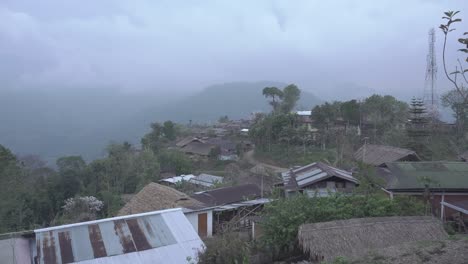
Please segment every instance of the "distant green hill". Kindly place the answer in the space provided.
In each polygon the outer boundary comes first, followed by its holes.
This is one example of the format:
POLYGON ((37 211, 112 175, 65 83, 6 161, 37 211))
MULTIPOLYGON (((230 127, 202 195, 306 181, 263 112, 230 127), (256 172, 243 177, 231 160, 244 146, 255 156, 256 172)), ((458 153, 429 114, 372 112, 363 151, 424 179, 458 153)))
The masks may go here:
MULTIPOLYGON (((187 123, 191 120, 198 123, 215 122, 221 116, 227 115, 230 119, 248 118, 252 112, 262 111, 267 112, 271 110, 271 106, 268 104, 268 100, 262 95, 262 88, 269 86, 274 86, 282 88, 288 84, 275 82, 265 82, 237 82, 214 85, 206 88, 200 92, 189 97, 172 103, 151 109, 148 109, 145 115, 146 121, 155 120, 161 121, 168 119, 183 123, 187 123)), ((301 90, 301 98, 298 104, 298 108, 309 110, 318 103, 320 103, 319 99, 309 92, 301 90)))
MULTIPOLYGON (((129 141, 135 144, 139 143, 140 139, 148 129, 151 122, 170 120, 183 123, 187 123, 191 118, 194 122, 209 122, 216 121, 221 115, 227 115, 231 118, 237 118, 248 117, 252 111, 269 111, 267 100, 262 96, 261 91, 265 86, 274 86, 282 87, 286 84, 267 82, 258 82, 256 83, 231 83, 212 86, 184 98, 174 92, 162 91, 155 91, 130 94, 124 94, 109 88, 105 89, 30 89, 14 90, 0 89, 0 144, 10 147, 13 152, 21 154, 38 154, 51 163, 55 162, 56 158, 66 155, 81 155, 89 160, 96 158, 104 154, 104 148, 112 141, 129 141)), ((310 93, 303 92, 300 104, 311 108, 319 100, 310 93)))

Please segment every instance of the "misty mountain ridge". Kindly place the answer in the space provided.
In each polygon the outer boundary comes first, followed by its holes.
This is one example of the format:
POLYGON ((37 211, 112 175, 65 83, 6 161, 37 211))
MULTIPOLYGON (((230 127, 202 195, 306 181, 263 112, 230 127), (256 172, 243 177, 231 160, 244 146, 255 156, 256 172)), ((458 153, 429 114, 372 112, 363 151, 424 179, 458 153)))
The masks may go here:
MULTIPOLYGON (((289 84, 284 83, 267 81, 259 82, 234 82, 214 85, 210 86, 195 94, 169 104, 146 110, 145 122, 153 120, 171 120, 181 123, 187 123, 191 120, 196 123, 212 123, 217 121, 219 117, 226 115, 232 119, 248 118, 254 112, 268 112, 272 109, 267 99, 262 95, 263 88, 274 86, 282 89, 289 84)), ((301 91, 301 97, 296 108, 303 110, 310 110, 316 105, 322 101, 314 95, 300 87, 301 91)))
MULTIPOLYGON (((181 123, 188 123, 190 119, 197 123, 215 123, 220 116, 226 115, 233 119, 248 118, 252 112, 259 111, 267 112, 271 109, 266 98, 262 94, 262 88, 269 86, 284 87, 288 84, 276 82, 236 82, 210 86, 185 98, 178 95, 157 94, 149 91, 134 93, 122 93, 112 89, 4 89, 0 90, 0 144, 7 146, 14 152, 20 154, 38 154, 50 163, 54 163, 56 158, 67 155, 80 155, 89 160, 105 155, 105 148, 109 143, 127 141, 138 145, 140 139, 149 129, 150 123, 171 120, 181 123)), ((320 101, 316 96, 303 90, 297 109, 310 109, 320 101)))

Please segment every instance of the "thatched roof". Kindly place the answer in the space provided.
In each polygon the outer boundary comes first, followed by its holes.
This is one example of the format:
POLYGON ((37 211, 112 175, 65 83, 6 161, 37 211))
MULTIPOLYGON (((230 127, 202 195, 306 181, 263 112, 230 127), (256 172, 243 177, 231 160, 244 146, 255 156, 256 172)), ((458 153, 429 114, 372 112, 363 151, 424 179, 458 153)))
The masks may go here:
POLYGON ((214 148, 214 146, 206 143, 197 141, 194 141, 189 143, 180 149, 185 153, 190 154, 194 154, 202 156, 208 156, 213 148, 214 148))
POLYGON ((193 142, 199 142, 204 143, 204 141, 196 137, 190 136, 182 139, 176 143, 176 146, 181 148, 193 142))
POLYGON ((298 237, 299 243, 305 253, 309 254, 312 259, 330 261, 337 257, 342 256, 350 258, 362 256, 366 254, 371 250, 397 245, 408 242, 416 241, 435 240, 447 238, 447 235, 443 228, 442 223, 437 219, 430 217, 419 216, 415 217, 390 217, 362 218, 310 224, 305 224, 299 227, 298 237))
POLYGON ((203 203, 196 200, 181 192, 174 189, 173 188, 155 183, 151 183, 147 185, 130 200, 118 213, 118 215, 126 215, 173 208, 180 208, 197 209, 206 207, 203 203))
POLYGON ((418 155, 414 151, 407 149, 384 145, 380 145, 366 144, 357 150, 354 156, 355 160, 362 161, 367 164, 375 166, 381 166, 388 162, 405 161, 419 161, 420 159, 418 155))

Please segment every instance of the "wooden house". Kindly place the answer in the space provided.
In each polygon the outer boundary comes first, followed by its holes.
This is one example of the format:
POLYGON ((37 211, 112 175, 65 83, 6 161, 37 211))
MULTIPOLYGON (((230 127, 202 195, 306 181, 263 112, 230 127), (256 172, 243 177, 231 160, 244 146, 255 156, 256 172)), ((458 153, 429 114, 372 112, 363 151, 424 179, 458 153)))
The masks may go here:
POLYGON ((358 183, 358 180, 352 176, 352 173, 334 167, 321 162, 315 162, 305 166, 293 168, 281 174, 283 180, 282 185, 286 197, 295 193, 304 193, 311 197, 319 196, 320 197, 327 196, 331 193, 339 192, 346 193, 351 193, 358 183))
POLYGON ((144 187, 141 191, 136 194, 132 198, 118 213, 119 216, 141 213, 173 208, 182 208, 183 212, 199 235, 201 237, 211 237, 213 232, 212 218, 213 214, 213 208, 181 192, 170 187, 154 183, 150 183, 144 187))
POLYGON ((453 214, 457 214, 457 211, 449 207, 442 207, 441 203, 463 203, 468 201, 468 163, 462 162, 433 161, 435 162, 400 162, 386 163, 386 167, 379 167, 377 170, 377 176, 383 178, 385 182, 384 188, 391 197, 398 195, 409 195, 430 201, 431 210, 434 215, 444 218, 450 218, 453 214))

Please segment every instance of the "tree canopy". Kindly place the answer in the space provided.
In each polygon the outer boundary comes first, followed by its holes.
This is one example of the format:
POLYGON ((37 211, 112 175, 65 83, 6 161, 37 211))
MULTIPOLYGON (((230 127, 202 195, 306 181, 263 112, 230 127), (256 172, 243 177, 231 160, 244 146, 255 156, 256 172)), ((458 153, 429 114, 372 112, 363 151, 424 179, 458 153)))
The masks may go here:
POLYGON ((293 110, 297 103, 300 98, 301 92, 297 86, 293 84, 286 86, 282 90, 276 87, 265 87, 261 93, 267 98, 271 98, 270 104, 273 108, 273 112, 280 112, 284 114, 289 113, 293 110))

